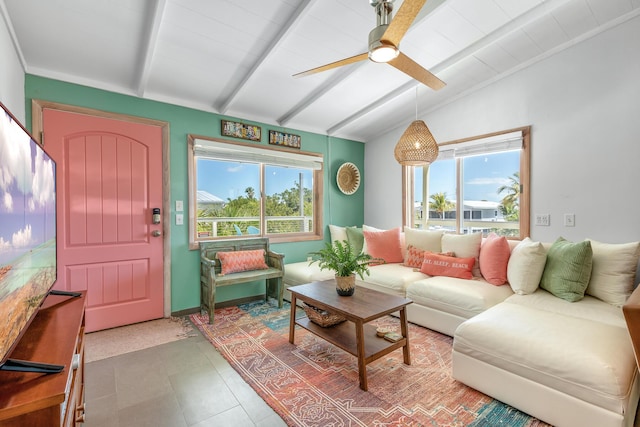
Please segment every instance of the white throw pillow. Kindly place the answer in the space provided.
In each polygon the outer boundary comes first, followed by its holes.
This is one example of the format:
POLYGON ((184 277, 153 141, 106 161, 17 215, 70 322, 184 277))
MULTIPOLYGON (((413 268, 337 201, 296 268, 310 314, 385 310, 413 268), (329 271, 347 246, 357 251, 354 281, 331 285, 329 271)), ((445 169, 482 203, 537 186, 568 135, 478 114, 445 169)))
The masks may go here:
POLYGON ((453 252, 455 257, 464 258, 474 257, 475 261, 472 272, 474 277, 482 277, 479 267, 479 257, 482 239, 482 233, 473 233, 464 235, 450 234, 445 233, 442 237, 441 242, 441 248, 442 252, 453 252))
POLYGON ((531 294, 537 290, 543 273, 546 262, 546 250, 540 242, 533 241, 527 237, 512 249, 507 268, 507 279, 514 293, 522 295, 531 294))
POLYGON ((333 225, 329 225, 331 239, 331 243, 334 244, 335 241, 339 240, 346 241, 348 240, 346 232, 346 227, 344 227, 333 225))
POLYGON ((405 226, 404 228, 405 240, 405 249, 410 245, 423 250, 427 250, 431 252, 438 253, 442 252, 442 245, 441 243, 443 231, 436 231, 416 229, 405 226))
POLYGON ((590 280, 585 293, 615 306, 622 306, 633 291, 637 266, 640 254, 640 242, 636 242, 620 244, 609 244, 590 240, 593 254, 592 261, 592 271, 590 280))

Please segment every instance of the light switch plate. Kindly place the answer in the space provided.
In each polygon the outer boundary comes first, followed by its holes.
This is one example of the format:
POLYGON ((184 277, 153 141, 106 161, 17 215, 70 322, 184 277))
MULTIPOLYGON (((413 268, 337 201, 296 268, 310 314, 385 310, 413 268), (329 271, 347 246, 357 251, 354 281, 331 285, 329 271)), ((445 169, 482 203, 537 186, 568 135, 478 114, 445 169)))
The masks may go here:
POLYGON ((564 213, 564 226, 569 227, 574 227, 575 225, 575 214, 570 213, 566 213, 565 215, 564 213))
POLYGON ((538 226, 550 226, 550 214, 535 214, 535 225, 538 226))
POLYGON ((176 225, 183 225, 183 214, 176 214, 175 221, 176 221, 176 225))
POLYGON ((175 203, 175 210, 178 212, 182 212, 183 210, 183 201, 181 200, 176 200, 175 203))

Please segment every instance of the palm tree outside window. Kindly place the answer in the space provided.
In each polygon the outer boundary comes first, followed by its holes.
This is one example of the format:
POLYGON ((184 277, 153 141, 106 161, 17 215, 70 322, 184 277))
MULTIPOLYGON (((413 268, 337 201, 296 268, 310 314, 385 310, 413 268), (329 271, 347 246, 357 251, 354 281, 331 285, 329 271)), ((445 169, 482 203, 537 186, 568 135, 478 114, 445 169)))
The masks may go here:
POLYGON ((425 167, 403 167, 404 224, 415 228, 438 229, 462 234, 480 232, 486 235, 491 232, 520 239, 529 236, 529 196, 530 128, 526 127, 439 144, 441 156, 434 162, 425 167))

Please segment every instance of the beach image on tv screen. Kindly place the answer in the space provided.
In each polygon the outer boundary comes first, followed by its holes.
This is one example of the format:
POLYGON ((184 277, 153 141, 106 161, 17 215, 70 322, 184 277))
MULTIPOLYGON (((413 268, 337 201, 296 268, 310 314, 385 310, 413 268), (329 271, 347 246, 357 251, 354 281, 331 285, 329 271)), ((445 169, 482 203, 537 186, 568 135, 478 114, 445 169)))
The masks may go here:
POLYGON ((43 150, 6 111, 0 108, 0 319, 0 361, 4 360, 8 352, 39 306, 56 279, 55 164, 43 150))

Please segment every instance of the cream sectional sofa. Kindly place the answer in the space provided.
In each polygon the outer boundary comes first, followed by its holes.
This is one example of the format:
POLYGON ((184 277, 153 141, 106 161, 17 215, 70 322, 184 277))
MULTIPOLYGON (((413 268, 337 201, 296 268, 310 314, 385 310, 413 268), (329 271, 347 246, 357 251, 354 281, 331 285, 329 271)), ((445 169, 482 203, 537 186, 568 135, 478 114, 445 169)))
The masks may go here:
MULTIPOLYGON (((508 265, 509 284, 498 287, 477 276, 470 280, 443 276, 430 276, 398 262, 370 267, 370 275, 356 285, 411 298, 414 302, 406 308, 409 321, 453 337, 453 378, 548 423, 559 426, 633 426, 640 390, 640 377, 621 307, 633 288, 640 247, 637 243, 625 245, 607 245, 593 242, 593 272, 586 295, 577 302, 568 302, 539 287, 546 261, 546 252, 552 245, 526 241, 508 241, 512 256, 508 265)), ((315 263, 302 262, 285 265, 284 287, 333 278, 333 272, 320 270, 315 263)), ((409 231, 401 242, 404 250, 410 234, 415 244, 415 233, 409 231)))

